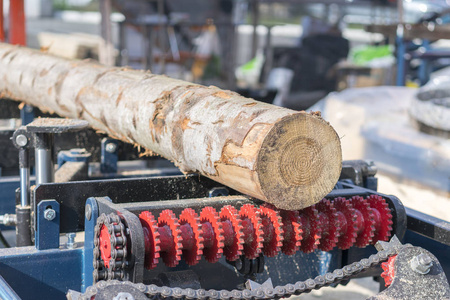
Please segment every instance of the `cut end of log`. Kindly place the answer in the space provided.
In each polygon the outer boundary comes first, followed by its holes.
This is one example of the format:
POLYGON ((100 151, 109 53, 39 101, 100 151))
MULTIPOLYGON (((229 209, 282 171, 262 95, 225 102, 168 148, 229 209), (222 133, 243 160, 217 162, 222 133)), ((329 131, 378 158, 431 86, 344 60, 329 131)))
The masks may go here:
POLYGON ((342 155, 339 137, 332 127, 321 118, 315 115, 302 112, 285 117, 270 130, 264 140, 257 159, 257 171, 260 187, 266 201, 281 209, 294 210, 305 208, 318 202, 332 190, 340 175, 342 164, 342 155))

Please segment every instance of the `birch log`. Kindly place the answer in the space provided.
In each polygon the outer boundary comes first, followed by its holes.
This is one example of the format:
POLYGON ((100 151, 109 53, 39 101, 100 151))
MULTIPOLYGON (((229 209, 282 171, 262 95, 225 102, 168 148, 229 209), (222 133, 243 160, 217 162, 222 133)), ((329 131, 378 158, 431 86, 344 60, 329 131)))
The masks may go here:
POLYGON ((87 120, 93 128, 104 132, 117 139, 137 145, 171 160, 185 173, 200 173, 241 192, 273 204, 282 209, 300 209, 316 203, 332 190, 339 177, 342 163, 340 141, 334 129, 317 114, 289 110, 242 97, 234 92, 199 85, 141 71, 103 66, 89 61, 74 61, 56 57, 34 50, 0 43, 0 96, 24 102, 39 107, 42 111, 54 112, 64 117, 87 120))

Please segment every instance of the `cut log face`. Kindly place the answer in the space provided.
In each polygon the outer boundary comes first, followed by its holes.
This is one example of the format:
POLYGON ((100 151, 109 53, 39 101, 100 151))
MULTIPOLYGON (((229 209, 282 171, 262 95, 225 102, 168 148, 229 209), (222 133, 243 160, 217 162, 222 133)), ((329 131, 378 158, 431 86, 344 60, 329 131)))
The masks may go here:
POLYGON ((91 62, 67 60, 32 50, 0 43, 0 95, 36 106, 45 111, 55 112, 64 117, 86 119, 92 127, 104 132, 117 139, 134 144, 158 154, 172 161, 185 173, 200 173, 241 192, 273 204, 282 209, 300 209, 316 203, 332 190, 339 177, 342 163, 340 141, 334 129, 318 115, 286 109, 248 99, 233 92, 199 85, 145 72, 126 69, 105 67, 91 62))

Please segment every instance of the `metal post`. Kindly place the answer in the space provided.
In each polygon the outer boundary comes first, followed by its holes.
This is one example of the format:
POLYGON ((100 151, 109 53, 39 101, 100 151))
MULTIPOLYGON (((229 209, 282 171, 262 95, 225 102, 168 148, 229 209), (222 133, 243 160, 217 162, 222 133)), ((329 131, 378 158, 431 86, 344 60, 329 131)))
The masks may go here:
POLYGON ((25 148, 20 148, 19 153, 20 176, 20 202, 22 207, 24 207, 29 206, 30 202, 29 200, 30 180, 30 176, 29 153, 29 149, 25 148))
POLYGON ((36 184, 46 183, 54 181, 54 169, 53 146, 53 134, 47 133, 36 133, 35 138, 35 160, 36 184))
POLYGON ((10 44, 22 45, 26 45, 26 38, 25 21, 24 0, 16 0, 10 1, 9 18, 9 36, 8 34, 10 44))
POLYGON ((259 0, 253 0, 252 3, 252 23, 253 27, 252 44, 252 49, 251 58, 249 59, 253 59, 256 55, 258 48, 258 37, 257 28, 259 21, 259 0))
POLYGON ((0 0, 0 42, 4 42, 5 40, 4 24, 3 9, 3 0, 0 0))
POLYGON ((103 53, 104 55, 102 60, 101 58, 101 63, 111 66, 115 65, 114 60, 113 52, 114 48, 112 41, 112 33, 110 17, 111 15, 111 0, 100 0, 101 23, 101 34, 104 41, 103 53))
POLYGON ((20 194, 15 196, 20 199, 20 204, 16 206, 16 247, 32 245, 31 236, 31 230, 30 223, 31 218, 30 195, 29 197, 30 189, 30 163, 29 154, 30 140, 29 135, 26 131, 25 127, 22 127, 15 131, 13 138, 13 143, 19 150, 20 185, 20 194))

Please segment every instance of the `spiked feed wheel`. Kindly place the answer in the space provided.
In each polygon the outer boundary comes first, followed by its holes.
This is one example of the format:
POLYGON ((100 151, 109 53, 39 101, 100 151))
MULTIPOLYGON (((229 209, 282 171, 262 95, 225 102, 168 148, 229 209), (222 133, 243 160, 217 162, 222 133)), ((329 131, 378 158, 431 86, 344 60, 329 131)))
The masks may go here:
POLYGON ((375 229, 375 225, 374 214, 367 200, 359 196, 355 196, 350 199, 350 202, 357 213, 357 221, 356 223, 358 227, 358 234, 356 238, 355 245, 358 247, 364 247, 371 243, 373 239, 375 229))
POLYGON ((188 265, 193 265, 197 264, 200 260, 203 252, 202 250, 204 246, 203 243, 203 236, 201 228, 200 220, 197 214, 194 210, 190 208, 185 208, 179 217, 180 228, 183 240, 183 249, 182 251, 184 259, 188 265))
POLYGON ((288 211, 284 210, 280 212, 282 218, 284 237, 282 248, 282 252, 287 255, 293 255, 298 251, 301 244, 303 231, 301 221, 299 217, 299 211, 288 211))
POLYGON ((176 217, 174 213, 170 210, 163 210, 159 216, 158 221, 158 230, 160 234, 161 246, 161 256, 165 264, 169 267, 174 267, 178 264, 181 259, 182 250, 181 235, 180 226, 176 217))
POLYGON ((388 205, 382 197, 378 195, 372 195, 367 198, 367 200, 374 213, 375 221, 375 231, 374 236, 372 242, 374 245, 379 240, 383 241, 387 241, 390 237, 390 233, 392 230, 392 215, 388 205))
POLYGON ((143 211, 139 216, 140 221, 143 228, 144 233, 145 251, 145 267, 148 269, 152 269, 157 266, 160 255, 160 241, 158 227, 157 223, 153 215, 148 211, 143 211))
MULTIPOLYGON (((278 210, 271 205, 265 204, 257 208, 250 204, 243 205, 239 210, 229 205, 223 207, 219 214, 213 207, 205 207, 198 213, 190 208, 183 209, 178 219, 170 209, 161 212, 157 221, 151 212, 143 211, 139 216, 144 233, 145 245, 145 267, 150 270, 157 266, 159 256, 168 267, 175 267, 182 258, 190 265, 196 265, 203 255, 208 262, 216 262, 223 255, 231 262, 243 255, 249 259, 255 259, 262 253, 270 258, 281 252, 287 255, 293 255, 299 250, 308 253, 318 248, 327 252, 336 246, 341 249, 347 249, 353 246, 364 247, 379 240, 387 240, 392 230, 392 215, 385 200, 381 196, 373 195, 366 198, 356 196, 350 199, 338 198, 331 200, 324 199, 316 205, 297 211, 278 210)), ((117 215, 102 216, 97 223, 94 255, 96 258, 94 264, 99 279, 120 278, 120 269, 124 267, 124 260, 126 256, 126 238, 124 232, 124 226, 117 215)))
POLYGON ((262 224, 259 211, 252 205, 248 204, 244 204, 240 210, 240 217, 241 217, 244 229, 244 253, 246 257, 250 259, 254 259, 258 257, 261 252, 263 245, 263 237, 262 224))
POLYGON ((315 205, 319 212, 319 219, 321 220, 321 224, 322 228, 321 237, 319 241, 319 249, 323 251, 329 251, 333 249, 336 245, 338 241, 339 228, 338 217, 336 210, 331 202, 326 199, 324 199, 315 205))
POLYGON ((282 244, 283 238, 283 224, 280 216, 278 211, 272 206, 268 205, 264 205, 259 208, 260 216, 261 217, 264 235, 263 250, 264 255, 270 257, 274 257, 280 252, 282 244))
POLYGON ((206 260, 212 263, 217 262, 220 258, 223 251, 224 243, 223 244, 224 239, 222 225, 219 219, 219 216, 215 209, 211 207, 205 207, 200 214, 200 220, 205 238, 208 237, 208 241, 209 243, 205 243, 205 246, 203 250, 203 254, 206 260))
POLYGON ((333 200, 334 207, 336 208, 338 216, 338 221, 340 229, 340 234, 337 245, 341 250, 349 249, 355 243, 357 235, 357 227, 356 222, 357 216, 355 210, 347 199, 340 197, 333 200))
POLYGON ((223 253, 228 261, 235 261, 242 253, 244 241, 243 237, 243 233, 242 222, 238 212, 233 206, 227 205, 221 209, 219 216, 221 221, 224 232, 224 237, 225 237, 223 253))
POLYGON ((321 235, 321 222, 318 216, 318 210, 314 207, 316 206, 312 206, 302 210, 299 212, 300 218, 303 228, 303 239, 300 248, 304 253, 310 253, 317 249, 321 235))

